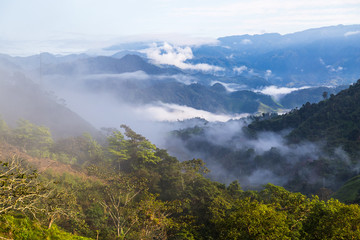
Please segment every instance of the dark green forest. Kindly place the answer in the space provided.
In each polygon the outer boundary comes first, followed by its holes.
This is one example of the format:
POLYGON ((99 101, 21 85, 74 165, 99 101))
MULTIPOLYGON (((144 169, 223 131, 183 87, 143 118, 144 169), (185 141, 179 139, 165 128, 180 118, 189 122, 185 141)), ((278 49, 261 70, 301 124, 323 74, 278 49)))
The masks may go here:
POLYGON ((345 151, 349 152, 355 157, 359 151, 360 129, 360 80, 348 88, 340 92, 336 95, 330 93, 330 96, 324 95, 326 99, 317 103, 312 104, 308 103, 304 104, 300 109, 295 109, 284 115, 274 116, 264 121, 257 119, 247 127, 253 132, 262 131, 273 131, 278 132, 287 129, 292 129, 287 137, 290 142, 295 143, 305 139, 311 141, 326 141, 326 144, 329 149, 342 145, 345 151))
POLYGON ((209 171, 201 159, 193 159, 181 162, 153 144, 127 126, 121 125, 121 131, 116 130, 110 131, 103 141, 98 141, 88 134, 82 136, 53 140, 51 133, 46 127, 35 125, 26 120, 19 120, 16 127, 10 128, 5 121, 0 120, 1 145, 0 150, 1 163, 0 172, 0 239, 360 239, 360 207, 356 204, 346 204, 326 196, 326 190, 320 196, 295 193, 269 183, 257 191, 242 189, 239 182, 235 181, 227 185, 208 179, 209 171))

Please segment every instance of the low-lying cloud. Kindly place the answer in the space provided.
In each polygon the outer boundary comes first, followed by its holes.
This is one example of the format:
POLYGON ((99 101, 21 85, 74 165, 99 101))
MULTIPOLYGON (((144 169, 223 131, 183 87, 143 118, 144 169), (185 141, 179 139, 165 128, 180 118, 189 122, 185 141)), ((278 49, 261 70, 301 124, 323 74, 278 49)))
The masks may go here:
POLYGON ((216 114, 202 110, 197 109, 186 106, 158 102, 157 104, 148 105, 142 106, 137 107, 134 109, 136 113, 143 113, 149 120, 162 121, 182 121, 188 119, 197 118, 201 118, 206 120, 210 122, 225 122, 231 120, 243 118, 248 116, 250 114, 236 114, 232 115, 220 114, 216 114))
POLYGON ((250 137, 244 129, 251 120, 249 119, 241 119, 222 123, 218 122, 206 123, 199 121, 193 123, 192 127, 196 126, 202 128, 202 132, 197 130, 195 134, 189 135, 192 131, 187 131, 184 137, 176 138, 172 136, 167 139, 165 147, 169 150, 169 152, 182 160, 186 160, 190 156, 201 158, 206 162, 207 166, 211 171, 210 176, 216 180, 226 183, 238 180, 243 187, 248 188, 259 187, 264 184, 271 183, 284 186, 292 186, 294 191, 314 191, 321 187, 337 188, 341 183, 337 170, 330 174, 322 167, 326 158, 326 163, 339 164, 345 169, 351 170, 352 164, 348 155, 342 148, 337 148, 331 153, 324 151, 325 142, 313 142, 303 141, 297 144, 289 143, 285 137, 290 131, 290 129, 279 133, 269 132, 262 132, 250 137), (295 183, 299 181, 305 184, 301 186, 295 183), (301 187, 307 185, 305 190, 301 187))
POLYGON ((267 79, 272 75, 272 71, 270 70, 266 70, 265 75, 266 80, 267 79))
POLYGON ((137 71, 133 72, 129 72, 118 74, 91 74, 82 76, 83 79, 88 80, 98 80, 107 79, 126 80, 130 80, 128 79, 135 80, 148 80, 151 78, 158 78, 161 76, 151 76, 146 73, 142 71, 137 71))
POLYGON ((273 97, 277 100, 278 100, 282 97, 294 91, 303 90, 301 89, 306 89, 310 88, 309 86, 305 86, 300 88, 294 88, 282 87, 278 87, 273 85, 264 88, 260 90, 255 90, 255 92, 259 92, 264 94, 269 95, 273 97))
POLYGON ((344 68, 341 66, 339 66, 335 67, 331 65, 327 65, 326 68, 329 69, 330 72, 339 72, 343 70, 344 68))
MULTIPOLYGON (((82 81, 92 80, 101 81, 106 80, 110 80, 112 79, 118 81, 166 81, 173 80, 188 85, 193 84, 198 82, 198 79, 196 77, 189 75, 180 74, 166 75, 150 75, 146 73, 143 71, 138 71, 134 72, 130 72, 118 74, 92 74, 80 76, 82 81)), ((62 77, 60 76, 55 76, 58 77, 62 77)))
MULTIPOLYGON (((217 114, 185 106, 170 104, 159 102, 148 104, 134 104, 125 101, 113 94, 99 89, 95 91, 89 90, 86 86, 87 80, 93 80, 100 81, 104 79, 114 78, 117 81, 132 79, 132 81, 143 81, 149 77, 145 72, 139 72, 120 74, 103 74, 67 77, 54 75, 44 78, 44 87, 55 92, 56 95, 65 100, 66 105, 72 110, 88 121, 94 126, 99 129, 103 127, 118 128, 121 124, 125 124, 129 126, 139 133, 142 134, 158 145, 163 146, 164 136, 170 131, 175 129, 176 122, 194 118, 200 118, 205 119, 210 122, 216 121, 223 122, 233 119, 237 119, 248 116, 248 114, 237 114, 231 115, 221 114, 217 114)), ((176 78, 180 81, 185 81, 183 76, 174 75, 170 77, 176 78)))
POLYGON ((197 70, 207 72, 213 72, 224 71, 224 68, 217 66, 207 64, 203 63, 193 64, 188 63, 185 61, 192 59, 194 56, 190 47, 189 46, 183 47, 177 46, 173 46, 166 42, 162 44, 164 45, 159 46, 155 43, 149 48, 142 51, 148 55, 146 56, 150 59, 156 64, 173 65, 181 69, 190 70, 197 70))
POLYGON ((349 31, 351 32, 347 32, 343 35, 346 37, 360 34, 360 31, 349 31))
POLYGON ((241 44, 246 45, 252 44, 252 41, 249 39, 243 39, 241 42, 241 44))
POLYGON ((211 81, 210 85, 212 86, 216 84, 217 83, 218 83, 225 87, 226 91, 231 92, 233 92, 241 90, 246 88, 246 85, 242 85, 235 83, 226 83, 218 81, 211 81))
POLYGON ((234 67, 233 70, 235 73, 239 74, 239 75, 243 73, 243 72, 248 70, 248 67, 247 67, 243 65, 243 66, 238 67, 234 67))

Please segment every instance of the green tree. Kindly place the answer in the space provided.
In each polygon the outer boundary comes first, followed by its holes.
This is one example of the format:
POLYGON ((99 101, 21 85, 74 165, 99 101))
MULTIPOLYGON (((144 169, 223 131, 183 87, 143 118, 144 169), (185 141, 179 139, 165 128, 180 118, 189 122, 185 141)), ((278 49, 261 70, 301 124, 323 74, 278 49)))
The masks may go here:
POLYGON ((87 145, 87 153, 89 157, 89 162, 94 162, 101 161, 103 158, 103 149, 101 145, 88 133, 84 133, 83 136, 85 138, 87 145))
POLYGON ((0 115, 0 140, 7 140, 9 136, 10 130, 7 124, 0 115))
POLYGON ((134 204, 137 196, 142 192, 146 191, 145 183, 141 179, 135 178, 128 176, 122 176, 118 174, 114 174, 114 175, 107 179, 107 183, 103 193, 103 199, 99 200, 99 204, 104 208, 104 210, 109 216, 114 227, 116 231, 116 236, 120 239, 125 239, 126 237, 134 227, 134 226, 138 221, 138 214, 139 210, 137 206, 134 204))
POLYGON ((58 219, 62 217, 66 217, 70 219, 76 219, 79 206, 76 201, 75 193, 69 191, 56 189, 53 187, 49 195, 44 198, 38 199, 41 201, 38 201, 39 209, 41 209, 41 215, 43 215, 46 220, 48 228, 49 229, 51 228, 53 223, 58 219))
POLYGON ((180 201, 163 202, 163 201, 158 200, 156 195, 151 194, 147 194, 139 204, 139 208, 138 235, 138 239, 158 239, 164 240, 168 238, 167 229, 175 225, 171 217, 172 215, 181 211, 181 205, 180 201))
POLYGON ((241 196, 243 192, 240 185, 238 181, 235 181, 231 182, 227 188, 227 190, 230 195, 231 196, 236 199, 237 199, 241 196))
POLYGON ((151 142, 141 135, 136 133, 132 129, 125 125, 120 125, 125 131, 125 135, 127 138, 126 142, 128 151, 132 164, 132 169, 136 169, 153 166, 160 162, 161 158, 156 155, 157 149, 155 145, 151 143, 151 142))
POLYGON ((220 229, 219 239, 285 239, 291 239, 291 232, 286 221, 287 215, 283 212, 279 212, 271 205, 261 203, 256 200, 252 201, 248 198, 237 201, 226 216, 219 219, 216 223, 220 229))
POLYGON ((204 178, 202 177, 210 172, 210 171, 205 165, 205 164, 202 159, 191 159, 193 160, 188 160, 181 163, 181 167, 185 177, 187 181, 192 181, 198 178, 204 178))
POLYGON ((53 156, 54 160, 58 160, 63 162, 81 165, 86 164, 84 165, 95 163, 100 161, 104 158, 103 153, 103 148, 89 133, 84 133, 83 136, 72 137, 58 140, 56 141, 51 149, 56 155, 53 156))
POLYGON ((53 141, 50 130, 48 128, 41 126, 37 126, 24 119, 20 119, 18 122, 18 126, 13 131, 13 140, 15 145, 20 146, 23 150, 38 151, 47 151, 53 145, 53 141))
POLYGON ((328 92, 324 91, 322 94, 323 99, 326 100, 328 97, 328 92))
POLYGON ((360 207, 357 205, 345 205, 337 200, 331 199, 326 202, 322 201, 318 201, 314 206, 306 219, 303 224, 303 239, 315 240, 316 239, 360 239, 360 207))
POLYGON ((121 167, 122 163, 130 158, 127 147, 127 142, 125 139, 123 134, 119 131, 113 131, 112 135, 109 136, 107 140, 108 140, 108 150, 111 156, 113 163, 119 172, 121 169, 122 171, 121 167))
POLYGON ((35 216, 40 210, 38 204, 39 199, 46 198, 49 194, 49 189, 41 183, 37 177, 38 176, 37 172, 33 170, 28 166, 26 166, 23 160, 16 156, 14 156, 4 161, 0 161, 0 215, 12 211, 18 211, 35 216))
POLYGON ((157 150, 156 146, 144 137, 139 134, 135 133, 132 129, 125 125, 120 125, 125 131, 125 136, 119 131, 114 131, 111 136, 108 137, 108 149, 110 154, 117 169, 128 172, 139 169, 156 165, 157 163, 161 161, 161 158, 156 155, 157 150))

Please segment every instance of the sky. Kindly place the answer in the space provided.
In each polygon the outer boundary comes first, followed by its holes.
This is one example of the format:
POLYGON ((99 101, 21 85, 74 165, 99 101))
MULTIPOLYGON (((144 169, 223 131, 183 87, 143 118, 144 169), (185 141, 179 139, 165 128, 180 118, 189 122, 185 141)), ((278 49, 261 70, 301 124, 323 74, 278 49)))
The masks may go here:
POLYGON ((169 41, 184 41, 196 43, 210 41, 223 36, 246 34, 256 34, 268 32, 289 33, 323 26, 360 24, 360 0, 232 0, 89 0, 0 0, 0 44, 3 46, 0 51, 8 48, 14 51, 26 48, 39 48, 39 51, 45 51, 49 48, 61 48, 65 51, 82 51, 89 48, 97 48, 119 42, 135 41, 153 39, 163 39, 169 41))

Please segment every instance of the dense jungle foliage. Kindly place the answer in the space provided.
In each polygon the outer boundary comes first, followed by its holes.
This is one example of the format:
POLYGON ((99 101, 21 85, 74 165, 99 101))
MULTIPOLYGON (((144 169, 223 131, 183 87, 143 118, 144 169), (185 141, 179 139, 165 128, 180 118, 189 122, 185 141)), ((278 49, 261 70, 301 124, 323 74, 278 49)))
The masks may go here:
POLYGON ((9 128, 4 121, 0 121, 1 148, 0 183, 0 239, 203 239, 340 239, 360 239, 360 209, 358 205, 347 205, 333 199, 323 201, 316 196, 308 197, 300 193, 292 193, 279 186, 268 184, 258 191, 243 191, 239 183, 235 181, 228 185, 209 180, 206 176, 209 171, 202 160, 196 159, 180 162, 175 158, 126 126, 122 125, 122 131, 115 130, 110 133, 104 143, 100 144, 89 135, 53 141, 49 129, 35 125, 25 120, 20 120, 16 128, 9 128))

